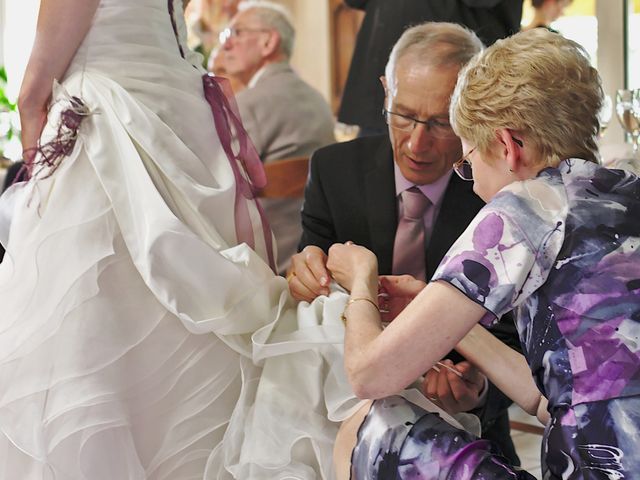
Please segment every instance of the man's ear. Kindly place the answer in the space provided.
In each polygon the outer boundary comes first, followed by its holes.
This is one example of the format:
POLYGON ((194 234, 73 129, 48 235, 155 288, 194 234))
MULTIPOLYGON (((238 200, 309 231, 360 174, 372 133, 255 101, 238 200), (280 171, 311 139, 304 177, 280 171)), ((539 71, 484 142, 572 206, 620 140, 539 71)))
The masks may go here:
POLYGON ((388 96, 389 97, 387 80, 385 76, 384 75, 379 77, 379 79, 381 83, 384 90, 385 96, 384 103, 385 109, 387 105, 388 96))
POLYGON ((275 30, 270 30, 268 36, 261 45, 261 50, 264 57, 269 57, 277 53, 280 48, 281 42, 281 38, 279 33, 275 30))

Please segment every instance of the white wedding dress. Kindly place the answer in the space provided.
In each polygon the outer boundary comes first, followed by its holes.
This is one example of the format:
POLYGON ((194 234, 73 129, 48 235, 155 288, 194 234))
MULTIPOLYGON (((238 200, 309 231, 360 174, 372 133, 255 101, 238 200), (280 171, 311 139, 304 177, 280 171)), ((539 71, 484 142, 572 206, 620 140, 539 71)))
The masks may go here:
POLYGON ((360 405, 350 390, 342 366, 343 327, 339 318, 347 297, 341 292, 296 306, 288 294, 286 279, 274 275, 266 262, 268 245, 254 201, 247 202, 256 246, 238 242, 234 217, 235 177, 217 135, 210 105, 204 100, 200 59, 187 52, 181 0, 101 0, 90 30, 55 92, 43 142, 54 136, 69 97, 80 97, 91 113, 81 122, 76 145, 50 177, 45 169, 34 181, 14 186, 0 200, 0 238, 8 249, 0 268, 0 480, 42 480, 333 479, 331 455, 338 424, 360 405))
MULTIPOLYGON (((249 205, 255 231, 256 251, 237 243, 233 210, 235 191, 233 174, 217 136, 210 107, 203 99, 202 72, 180 55, 166 0, 102 0, 88 33, 54 96, 54 105, 65 104, 68 95, 81 97, 92 113, 82 122, 76 147, 51 177, 15 187, 3 200, 3 210, 10 210, 11 223, 5 259, 0 266, 0 479, 160 479, 223 478, 216 453, 245 381, 260 373, 251 362, 251 333, 279 319, 279 309, 292 309, 285 280, 274 275, 263 259, 267 254, 256 207, 249 205)), ((52 111, 44 138, 51 136, 59 120, 52 111)), ((180 34, 184 36, 182 15, 174 15, 180 34)), ((181 13, 182 0, 177 0, 174 9, 181 13)))

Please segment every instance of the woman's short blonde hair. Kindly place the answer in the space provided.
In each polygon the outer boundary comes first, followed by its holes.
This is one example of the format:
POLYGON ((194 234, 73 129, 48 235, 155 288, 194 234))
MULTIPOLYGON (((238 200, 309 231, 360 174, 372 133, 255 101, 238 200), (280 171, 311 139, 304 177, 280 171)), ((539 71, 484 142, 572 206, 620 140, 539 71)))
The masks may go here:
POLYGON ((596 138, 599 128, 598 113, 601 107, 603 95, 600 77, 590 63, 586 52, 579 44, 544 29, 532 29, 499 41, 473 58, 461 72, 450 105, 450 115, 453 128, 458 135, 472 143, 481 151, 487 151, 495 140, 497 130, 507 128, 526 137, 526 141, 539 153, 541 165, 556 166, 563 159, 575 157, 598 162, 596 138))

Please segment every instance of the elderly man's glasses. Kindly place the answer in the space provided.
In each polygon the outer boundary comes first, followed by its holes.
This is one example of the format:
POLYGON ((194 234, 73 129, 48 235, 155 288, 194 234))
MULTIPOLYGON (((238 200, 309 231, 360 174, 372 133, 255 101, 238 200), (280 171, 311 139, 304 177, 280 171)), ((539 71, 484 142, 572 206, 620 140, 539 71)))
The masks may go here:
POLYGON ((420 124, 424 125, 426 130, 435 137, 442 138, 455 138, 456 136, 448 120, 446 120, 435 118, 430 118, 426 120, 420 120, 413 117, 388 110, 383 108, 382 112, 388 125, 394 129, 406 132, 411 132, 420 124))
POLYGON ((232 27, 228 27, 221 31, 219 35, 219 41, 221 45, 224 45, 229 39, 233 38, 237 38, 248 32, 268 32, 271 30, 264 28, 254 28, 232 27))

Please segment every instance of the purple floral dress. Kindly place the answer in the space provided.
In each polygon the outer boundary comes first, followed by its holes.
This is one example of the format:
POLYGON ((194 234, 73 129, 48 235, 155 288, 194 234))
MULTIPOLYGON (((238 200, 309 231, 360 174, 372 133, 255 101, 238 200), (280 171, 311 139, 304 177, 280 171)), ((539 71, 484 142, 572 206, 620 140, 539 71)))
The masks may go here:
MULTIPOLYGON (((448 282, 489 311, 482 321, 486 327, 506 312, 514 308, 522 347, 537 385, 548 400, 551 419, 545 431, 542 448, 543 479, 601 479, 612 480, 640 478, 640 179, 629 172, 604 168, 584 160, 572 159, 562 162, 558 168, 546 168, 534 179, 509 185, 487 204, 444 258, 433 279, 448 282)), ((486 443, 443 424, 435 415, 408 408, 404 399, 396 397, 375 403, 359 433, 359 441, 352 457, 356 479, 436 479, 533 478, 527 473, 507 465, 486 443), (388 402, 410 415, 401 422, 398 415, 380 414, 388 402), (380 465, 388 470, 391 461, 394 475, 380 475, 380 465), (378 439, 387 436, 395 437, 391 443, 378 439)))

